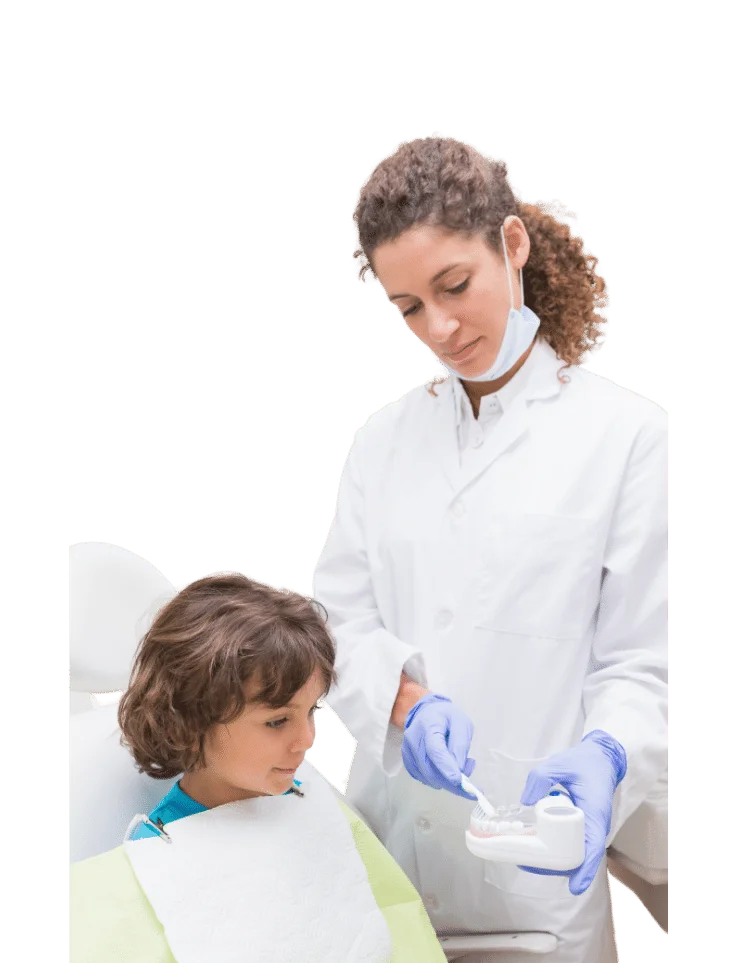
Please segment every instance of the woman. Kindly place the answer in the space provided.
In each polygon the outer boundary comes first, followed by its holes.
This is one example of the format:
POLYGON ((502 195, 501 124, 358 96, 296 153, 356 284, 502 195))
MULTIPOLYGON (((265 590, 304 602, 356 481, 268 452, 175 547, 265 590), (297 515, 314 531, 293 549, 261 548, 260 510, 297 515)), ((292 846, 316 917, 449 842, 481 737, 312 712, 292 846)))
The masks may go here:
POLYGON ((503 166, 454 141, 430 138, 406 144, 378 166, 362 190, 355 214, 365 271, 371 270, 414 332, 449 370, 447 379, 413 391, 375 415, 357 435, 343 474, 336 516, 315 576, 315 595, 327 608, 336 639, 339 685, 328 699, 358 741, 347 797, 358 807, 419 890, 438 933, 540 930, 557 934, 556 963, 605 963, 616 959, 604 848, 664 771, 666 763, 666 414, 656 405, 578 367, 582 357, 599 339, 605 286, 580 241, 546 212, 515 200, 503 166), (496 804, 532 804, 560 784, 586 816, 586 860, 577 871, 561 876, 479 860, 466 850, 464 835, 472 805, 459 785, 462 771, 496 804))

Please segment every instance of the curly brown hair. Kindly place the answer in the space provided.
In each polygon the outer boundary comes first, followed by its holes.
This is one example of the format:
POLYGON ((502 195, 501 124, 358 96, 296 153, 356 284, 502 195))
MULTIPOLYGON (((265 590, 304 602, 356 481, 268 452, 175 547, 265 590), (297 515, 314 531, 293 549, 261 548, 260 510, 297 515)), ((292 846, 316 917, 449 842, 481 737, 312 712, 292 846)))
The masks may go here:
POLYGON ((519 202, 508 184, 506 164, 486 158, 470 146, 451 139, 425 138, 402 144, 395 153, 380 163, 362 189, 354 215, 361 247, 353 255, 363 260, 360 279, 369 271, 374 274, 372 256, 377 247, 419 224, 427 224, 469 235, 481 235, 492 249, 501 254, 501 227, 508 215, 519 215, 530 238, 530 254, 523 271, 526 305, 540 317, 540 333, 566 364, 576 364, 597 345, 605 318, 596 312, 607 304, 605 281, 595 271, 597 258, 584 252, 582 239, 572 236, 568 226, 553 218, 550 205, 532 205, 519 202))
POLYGON ((155 778, 166 779, 202 766, 204 737, 212 725, 233 721, 245 707, 244 685, 251 680, 257 685, 256 695, 247 701, 282 709, 318 669, 322 674, 326 692, 336 680, 334 644, 326 626, 326 610, 314 600, 286 591, 278 591, 238 574, 226 574, 200 579, 184 589, 162 608, 137 649, 130 685, 119 703, 118 718, 123 743, 131 751, 138 769, 155 778))

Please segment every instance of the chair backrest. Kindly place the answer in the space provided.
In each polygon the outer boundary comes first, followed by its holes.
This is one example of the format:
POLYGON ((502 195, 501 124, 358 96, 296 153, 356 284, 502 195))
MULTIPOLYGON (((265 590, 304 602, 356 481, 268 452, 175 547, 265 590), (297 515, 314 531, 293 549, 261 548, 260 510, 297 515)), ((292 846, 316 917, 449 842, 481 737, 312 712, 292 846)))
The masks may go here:
POLYGON ((129 821, 137 813, 150 813, 175 780, 157 781, 139 773, 128 750, 120 744, 116 702, 95 708, 94 693, 120 693, 127 688, 134 652, 156 613, 177 591, 149 562, 120 547, 104 543, 89 542, 70 546, 70 807, 71 861, 76 861, 105 852, 120 844, 129 821))
POLYGON ((119 846, 132 817, 137 813, 149 813, 169 790, 175 780, 156 780, 138 772, 130 753, 120 742, 120 731, 117 724, 117 704, 73 715, 70 720, 70 853, 72 863, 102 853, 119 846))
POLYGON ((158 609, 176 593, 173 585, 147 561, 118 546, 97 542, 73 544, 70 549, 70 710, 72 714, 93 707, 92 693, 123 691, 127 686, 135 650, 158 609))

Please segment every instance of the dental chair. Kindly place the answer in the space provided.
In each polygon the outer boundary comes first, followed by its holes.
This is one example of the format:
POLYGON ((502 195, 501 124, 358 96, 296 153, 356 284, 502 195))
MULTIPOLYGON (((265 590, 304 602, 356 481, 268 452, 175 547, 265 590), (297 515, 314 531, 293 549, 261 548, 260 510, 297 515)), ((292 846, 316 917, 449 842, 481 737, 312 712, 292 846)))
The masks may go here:
MULTIPOLYGON (((156 780, 138 772, 128 751, 120 743, 116 701, 127 686, 135 649, 159 608, 175 594, 175 588, 147 561, 121 548, 103 543, 83 543, 72 546, 70 553, 71 712, 70 725, 70 851, 72 867, 72 931, 75 962, 94 963, 100 958, 81 944, 94 916, 74 892, 95 887, 106 905, 119 900, 119 916, 141 908, 130 895, 134 880, 130 867, 124 867, 120 845, 132 815, 151 812, 176 780, 156 780), (116 865, 115 876, 103 867, 116 865), (99 705, 105 693, 111 704, 99 705)), ((558 941, 553 934, 538 932, 457 935, 435 938, 426 912, 408 879, 372 832, 363 816, 334 789, 370 878, 375 897, 393 933, 394 960, 411 960, 418 946, 421 963, 456 960, 468 953, 522 951, 542 955, 554 951, 558 941)), ((147 951, 156 939, 157 962, 174 963, 158 923, 152 916, 143 926, 125 931, 125 940, 143 940, 147 951)), ((631 874, 639 866, 623 854, 631 874)))
POLYGON ((72 714, 90 709, 99 704, 99 694, 119 693, 126 688, 136 647, 160 607, 177 593, 174 586, 147 561, 120 547, 106 543, 88 542, 71 545, 69 557, 70 685, 70 709, 72 714))

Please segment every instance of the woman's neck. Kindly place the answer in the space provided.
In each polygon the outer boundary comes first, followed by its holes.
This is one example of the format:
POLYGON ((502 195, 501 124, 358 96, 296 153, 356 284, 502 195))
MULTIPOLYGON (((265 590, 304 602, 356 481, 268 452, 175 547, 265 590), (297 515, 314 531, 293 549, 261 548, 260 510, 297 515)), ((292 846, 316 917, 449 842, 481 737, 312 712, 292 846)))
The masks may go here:
POLYGON ((474 418, 478 417, 482 397, 496 392, 506 385, 520 369, 529 357, 535 342, 531 345, 510 370, 496 380, 485 382, 461 381, 472 407, 474 418))

